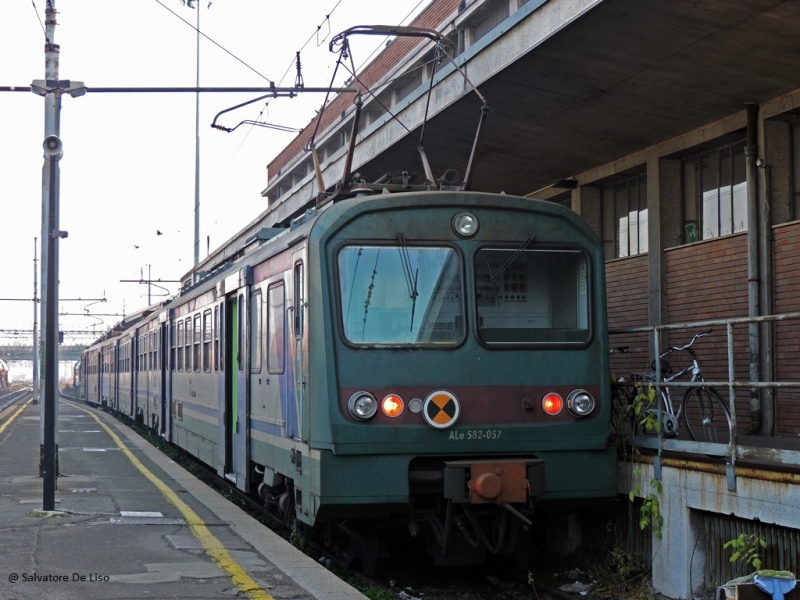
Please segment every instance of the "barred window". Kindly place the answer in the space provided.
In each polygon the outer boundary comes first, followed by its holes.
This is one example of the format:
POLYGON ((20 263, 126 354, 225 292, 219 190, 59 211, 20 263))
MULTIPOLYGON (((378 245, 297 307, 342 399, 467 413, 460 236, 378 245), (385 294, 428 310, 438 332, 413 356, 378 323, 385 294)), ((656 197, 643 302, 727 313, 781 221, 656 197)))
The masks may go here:
POLYGON ((603 239, 606 259, 630 256, 648 252, 648 220, 647 185, 646 174, 617 182, 602 189, 602 203, 603 239))
POLYGON ((747 193, 744 142, 739 142, 712 151, 690 160, 684 161, 682 165, 684 186, 684 236, 687 243, 728 235, 747 230, 747 193))

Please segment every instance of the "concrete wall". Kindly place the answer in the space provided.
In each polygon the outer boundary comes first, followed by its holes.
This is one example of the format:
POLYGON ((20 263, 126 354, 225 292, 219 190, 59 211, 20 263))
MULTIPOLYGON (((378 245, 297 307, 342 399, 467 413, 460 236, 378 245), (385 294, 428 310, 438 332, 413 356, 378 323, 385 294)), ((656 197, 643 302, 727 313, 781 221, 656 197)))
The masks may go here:
MULTIPOLYGON (((661 538, 653 537, 653 585, 661 593, 672 598, 687 599, 702 592, 706 565, 703 512, 725 514, 796 529, 800 520, 800 483, 793 478, 777 481, 740 476, 737 481, 737 493, 728 492, 724 472, 715 473, 670 466, 665 463, 662 469, 662 491, 659 497, 660 509, 664 522, 661 538)), ((633 475, 629 465, 621 465, 620 492, 639 486, 649 494, 654 468, 649 464, 637 464, 641 469, 641 475, 633 475)))

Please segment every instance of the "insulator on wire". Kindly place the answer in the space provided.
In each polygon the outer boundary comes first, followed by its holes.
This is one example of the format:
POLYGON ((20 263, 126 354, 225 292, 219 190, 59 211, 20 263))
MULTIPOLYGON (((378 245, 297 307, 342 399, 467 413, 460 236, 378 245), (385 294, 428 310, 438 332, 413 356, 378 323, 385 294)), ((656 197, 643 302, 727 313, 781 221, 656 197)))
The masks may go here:
POLYGON ((301 70, 300 52, 298 51, 296 54, 296 69, 297 73, 295 83, 295 88, 304 88, 304 83, 301 70))

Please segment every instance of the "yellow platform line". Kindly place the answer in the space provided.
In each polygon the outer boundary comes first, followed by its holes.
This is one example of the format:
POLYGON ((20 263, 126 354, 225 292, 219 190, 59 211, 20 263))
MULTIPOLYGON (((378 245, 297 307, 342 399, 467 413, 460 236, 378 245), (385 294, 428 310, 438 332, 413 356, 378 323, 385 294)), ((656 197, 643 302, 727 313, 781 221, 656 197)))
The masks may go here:
POLYGON ((5 430, 10 424, 10 423, 14 421, 19 414, 21 414, 32 400, 32 398, 27 401, 0 427, 0 434, 2 434, 5 430))
POLYGON ((208 529, 200 517, 164 483, 144 465, 139 460, 123 443, 117 434, 96 415, 90 411, 74 404, 70 405, 91 415, 99 425, 103 427, 119 448, 136 468, 178 509, 185 519, 195 537, 201 542, 206 551, 212 559, 230 578, 235 585, 250 598, 257 600, 274 600, 272 596, 263 590, 230 555, 221 544, 208 529))

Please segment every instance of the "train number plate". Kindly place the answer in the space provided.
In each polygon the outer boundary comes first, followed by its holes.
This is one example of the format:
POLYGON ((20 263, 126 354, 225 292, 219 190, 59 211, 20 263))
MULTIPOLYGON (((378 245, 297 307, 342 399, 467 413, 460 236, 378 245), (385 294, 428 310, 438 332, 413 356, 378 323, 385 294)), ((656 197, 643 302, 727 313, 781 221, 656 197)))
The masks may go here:
POLYGON ((465 441, 491 441, 500 440, 502 433, 502 429, 470 429, 468 430, 454 430, 450 432, 448 440, 465 441))

